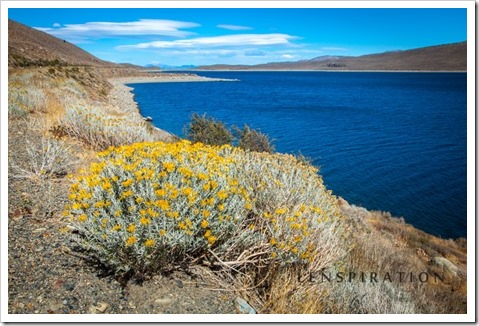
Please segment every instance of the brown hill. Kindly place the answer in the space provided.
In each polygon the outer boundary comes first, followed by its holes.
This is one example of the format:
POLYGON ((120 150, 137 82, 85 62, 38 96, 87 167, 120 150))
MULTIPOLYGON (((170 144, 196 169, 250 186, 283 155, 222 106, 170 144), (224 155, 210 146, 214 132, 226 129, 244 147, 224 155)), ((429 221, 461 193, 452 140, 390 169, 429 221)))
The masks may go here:
POLYGON ((210 70, 363 70, 396 71, 467 71, 467 42, 449 44, 419 48, 411 50, 390 52, 366 55, 356 57, 346 56, 324 56, 311 59, 292 62, 282 62, 262 64, 250 66, 244 65, 215 65, 198 67, 199 69, 210 70))
POLYGON ((8 62, 10 67, 47 66, 70 65, 113 67, 118 65, 113 63, 104 61, 99 59, 78 47, 64 40, 59 39, 48 34, 9 19, 8 24, 8 62))

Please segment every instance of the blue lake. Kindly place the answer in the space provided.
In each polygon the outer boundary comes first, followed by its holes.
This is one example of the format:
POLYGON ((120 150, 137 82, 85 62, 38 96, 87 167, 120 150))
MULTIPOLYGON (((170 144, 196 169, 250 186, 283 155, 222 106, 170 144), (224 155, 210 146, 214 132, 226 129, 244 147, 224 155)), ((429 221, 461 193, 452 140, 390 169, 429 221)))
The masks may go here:
POLYGON ((239 82, 212 82, 133 84, 135 99, 139 104, 142 115, 152 117, 155 126, 183 137, 183 128, 190 120, 192 113, 206 114, 230 125, 242 126, 247 124, 268 134, 279 152, 298 153, 313 158, 328 188, 351 203, 373 210, 389 211, 395 216, 402 216, 409 223, 429 233, 447 238, 466 236, 467 219, 466 214, 466 127, 467 117, 466 94, 466 73, 399 73, 337 72, 197 72, 202 76, 239 79, 239 82))

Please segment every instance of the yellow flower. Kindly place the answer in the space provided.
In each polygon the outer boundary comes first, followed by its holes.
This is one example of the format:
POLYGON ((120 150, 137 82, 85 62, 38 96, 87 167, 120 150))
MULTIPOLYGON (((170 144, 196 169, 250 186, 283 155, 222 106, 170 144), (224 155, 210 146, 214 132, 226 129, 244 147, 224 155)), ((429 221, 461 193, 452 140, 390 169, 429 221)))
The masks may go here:
POLYGON ((216 242, 217 238, 218 237, 213 236, 209 236, 207 239, 208 243, 211 245, 212 245, 216 242))
POLYGON ((155 245, 155 240, 153 239, 149 239, 145 241, 145 247, 151 247, 155 245))
POLYGON ((79 203, 73 203, 72 208, 73 210, 77 210, 81 208, 83 206, 79 203))
POLYGON ((141 197, 139 197, 135 199, 136 203, 140 203, 144 202, 144 199, 141 197))
POLYGON ((217 206, 217 207, 219 211, 223 211, 225 208, 224 204, 221 204, 217 206))
POLYGON ((187 228, 186 224, 184 224, 186 223, 182 221, 178 223, 178 227, 183 230, 186 230, 187 228))
POLYGON ((206 220, 202 220, 201 225, 202 228, 207 228, 209 224, 210 223, 206 220))
POLYGON ((84 222, 88 219, 87 218, 86 214, 81 214, 78 218, 78 219, 80 222, 84 222))
POLYGON ((221 200, 226 199, 228 197, 228 193, 222 190, 217 193, 217 197, 221 200))
POLYGON ((137 238, 135 236, 131 236, 127 239, 126 243, 128 247, 129 246, 137 242, 137 238))
POLYGON ((170 211, 166 213, 167 217, 171 218, 175 218, 175 219, 179 217, 179 213, 176 211, 172 212, 170 211))
POLYGON ((159 189, 155 191, 155 193, 158 197, 162 197, 166 195, 166 190, 164 189, 159 189))
POLYGON ((159 200, 155 202, 155 206, 159 207, 164 210, 168 210, 170 206, 168 201, 164 200, 159 200))
POLYGON ((130 224, 127 229, 127 230, 129 233, 133 233, 135 231, 136 227, 134 224, 130 224))
POLYGON ((150 206, 147 210, 148 215, 152 217, 153 218, 158 217, 159 215, 158 213, 154 211, 150 206))
POLYGON ((116 224, 112 229, 112 231, 117 231, 121 230, 121 226, 118 224, 116 224))
POLYGON ((203 173, 199 173, 196 175, 198 179, 202 180, 206 180, 207 179, 207 175, 203 173))
POLYGON ((274 246, 275 245, 277 244, 277 240, 275 238, 271 238, 270 243, 270 244, 274 246))
POLYGON ((150 224, 151 220, 149 218, 143 217, 140 219, 140 223, 145 226, 149 224, 150 224))
POLYGON ((207 238, 211 236, 211 230, 209 229, 207 230, 206 231, 204 235, 205 238, 207 238))
POLYGON ((177 198, 178 194, 179 194, 178 190, 174 189, 170 191, 169 197, 170 199, 174 199, 177 198))
POLYGON ((104 181, 106 182, 102 183, 102 188, 106 191, 110 190, 112 187, 111 183, 108 181, 104 181))
POLYGON ((202 214, 204 218, 208 218, 211 214, 211 212, 207 210, 203 210, 202 214))
POLYGON ((189 187, 182 189, 182 194, 186 196, 188 196, 192 194, 193 190, 189 187))
POLYGON ((174 171, 175 165, 173 162, 163 162, 163 167, 170 173, 174 171))
POLYGON ((166 235, 166 231, 163 229, 162 228, 159 232, 160 237, 161 236, 165 236, 166 235))
POLYGON ((121 194, 121 198, 125 198, 129 197, 133 195, 133 191, 131 190, 127 190, 129 191, 125 191, 121 194))
POLYGON ((252 209, 252 204, 248 202, 248 203, 245 204, 245 209, 250 210, 252 209))

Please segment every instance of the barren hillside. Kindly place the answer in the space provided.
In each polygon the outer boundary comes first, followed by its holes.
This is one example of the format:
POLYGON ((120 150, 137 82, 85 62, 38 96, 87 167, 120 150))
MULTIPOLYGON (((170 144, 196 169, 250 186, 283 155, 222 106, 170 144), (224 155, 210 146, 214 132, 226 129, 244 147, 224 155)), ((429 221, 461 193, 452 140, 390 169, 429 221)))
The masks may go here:
POLYGON ((78 47, 64 40, 59 39, 41 31, 35 29, 9 19, 8 26, 8 62, 10 67, 40 66, 63 65, 77 65, 100 66, 105 67, 116 66, 116 64, 98 59, 94 56, 78 47))
POLYGON ((211 70, 368 70, 391 71, 467 71, 467 42, 461 42, 450 44, 426 47, 403 51, 397 51, 366 55, 356 57, 348 56, 324 56, 311 59, 292 62, 280 62, 263 64, 250 66, 244 65, 221 65, 201 66, 200 69, 211 70))

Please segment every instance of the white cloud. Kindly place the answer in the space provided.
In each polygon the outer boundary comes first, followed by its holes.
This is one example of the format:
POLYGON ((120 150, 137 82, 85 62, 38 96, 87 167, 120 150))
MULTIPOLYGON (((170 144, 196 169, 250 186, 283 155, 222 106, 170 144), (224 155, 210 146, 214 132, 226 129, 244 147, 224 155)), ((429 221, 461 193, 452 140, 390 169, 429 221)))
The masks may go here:
POLYGON ((58 23, 54 23, 52 26, 56 28, 61 27, 61 24, 58 23))
POLYGON ((253 29, 252 27, 236 25, 222 24, 216 26, 219 28, 230 30, 249 30, 253 29))
POLYGON ((209 37, 202 37, 190 39, 167 41, 157 41, 145 43, 141 43, 134 45, 126 45, 117 47, 120 49, 148 49, 183 48, 206 47, 224 47, 247 46, 260 46, 283 45, 288 45, 290 40, 296 39, 297 37, 285 34, 237 34, 235 35, 228 35, 209 37))
POLYGON ((139 19, 141 20, 130 22, 89 22, 82 24, 66 24, 62 27, 58 28, 47 28, 37 27, 35 28, 58 37, 64 38, 85 39, 91 38, 98 39, 106 37, 117 36, 152 35, 179 37, 186 37, 196 33, 185 31, 181 29, 197 27, 201 25, 196 23, 171 20, 149 19, 139 19))
POLYGON ((289 54, 283 54, 281 57, 285 59, 290 59, 294 58, 294 56, 289 54))

